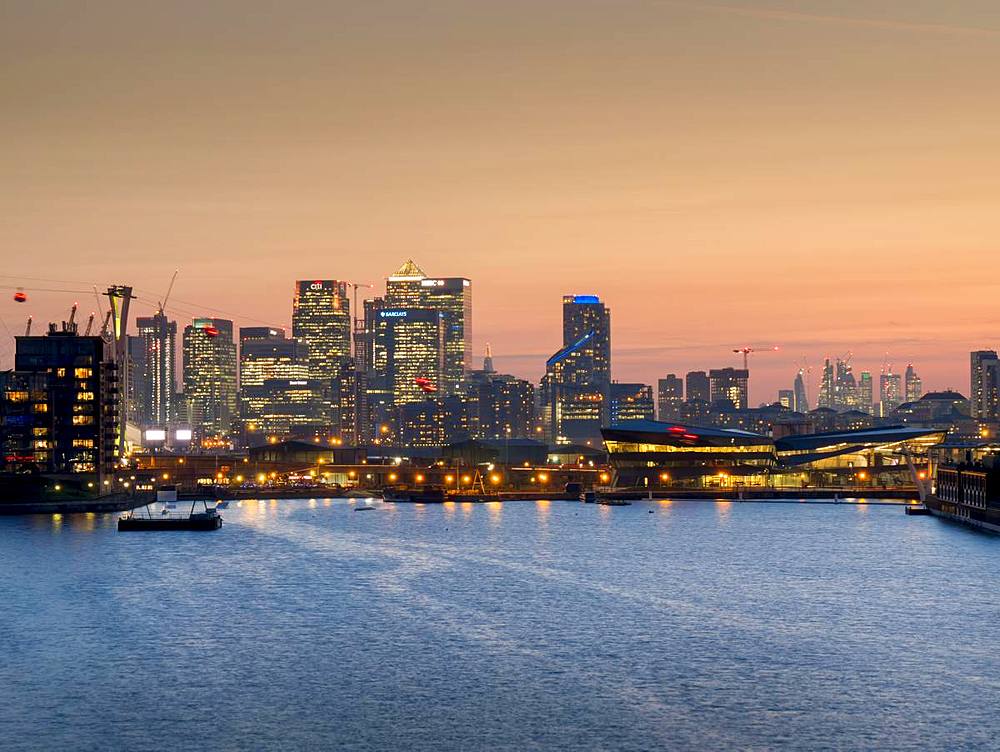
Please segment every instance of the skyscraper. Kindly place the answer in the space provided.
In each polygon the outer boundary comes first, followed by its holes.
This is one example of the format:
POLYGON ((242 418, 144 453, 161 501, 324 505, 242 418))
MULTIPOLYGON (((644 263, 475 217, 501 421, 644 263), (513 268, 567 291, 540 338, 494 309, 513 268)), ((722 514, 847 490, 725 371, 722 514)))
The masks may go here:
POLYGON ((138 421, 141 426, 165 426, 175 418, 173 401, 176 391, 176 340, 177 326, 175 321, 169 321, 161 311, 150 317, 138 317, 136 321, 138 333, 136 337, 129 337, 129 350, 137 370, 133 376, 138 421))
POLYGON ((904 380, 905 402, 914 402, 919 400, 922 394, 922 380, 916 372, 912 364, 908 364, 905 371, 904 380))
POLYGON ((867 413, 872 414, 874 409, 874 389, 872 375, 869 371, 861 371, 858 388, 858 409, 867 413))
POLYGON ((592 335, 584 348, 590 371, 589 382, 603 389, 606 394, 611 381, 611 330, 610 311, 596 295, 565 295, 563 299, 563 345, 567 346, 577 342, 588 335, 592 335))
POLYGON ((778 392, 778 396, 777 403, 784 407, 794 411, 795 399, 795 392, 791 389, 780 389, 778 392))
POLYGON ((705 371, 691 371, 686 374, 685 381, 685 402, 691 402, 697 400, 708 402, 710 401, 710 383, 708 375, 705 371))
POLYGON ((803 370, 801 369, 797 372, 793 387, 794 398, 792 408, 797 412, 805 413, 810 410, 807 388, 803 370))
POLYGON ((384 375, 386 388, 391 395, 393 407, 398 408, 405 404, 425 401, 428 397, 439 393, 444 366, 444 314, 436 310, 408 308, 386 308, 378 311, 379 320, 376 330, 376 349, 384 353, 384 375))
POLYGON ((891 366, 888 370, 880 375, 880 399, 879 416, 885 417, 899 406, 903 401, 903 394, 902 377, 899 373, 892 373, 891 366))
POLYGON ((657 392, 658 402, 658 418, 662 421, 678 420, 680 407, 683 402, 683 380, 674 374, 669 374, 665 377, 658 380, 658 388, 657 392))
POLYGON ((440 387, 443 393, 450 394, 457 392, 465 373, 471 369, 472 345, 472 296, 470 280, 465 278, 429 278, 412 260, 408 260, 396 273, 386 279, 385 307, 394 308, 422 308, 437 311, 443 314, 444 333, 444 361, 440 387))
POLYGON ((191 325, 185 327, 183 335, 183 367, 184 393, 192 428, 200 441, 211 439, 224 439, 230 436, 237 413, 237 360, 236 345, 233 339, 233 324, 230 320, 209 318, 196 318, 191 325))
POLYGON ((749 372, 745 369, 736 369, 728 367, 719 369, 711 369, 709 373, 710 402, 714 403, 720 400, 728 400, 738 409, 744 409, 748 407, 748 384, 749 372))
POLYGON ((610 387, 610 312, 596 295, 570 295, 563 298, 563 347, 548 359, 542 385, 540 399, 547 439, 554 443, 580 443, 601 441, 600 429, 609 419, 608 407, 610 387))
POLYGON ((980 420, 993 419, 997 414, 997 404, 991 388, 992 372, 1000 362, 997 352, 992 350, 970 352, 971 378, 970 400, 971 408, 971 416, 980 420))
POLYGON ((331 381, 338 376, 342 362, 351 356, 352 325, 347 283, 334 280, 296 281, 292 321, 292 335, 306 342, 309 348, 310 378, 331 381))

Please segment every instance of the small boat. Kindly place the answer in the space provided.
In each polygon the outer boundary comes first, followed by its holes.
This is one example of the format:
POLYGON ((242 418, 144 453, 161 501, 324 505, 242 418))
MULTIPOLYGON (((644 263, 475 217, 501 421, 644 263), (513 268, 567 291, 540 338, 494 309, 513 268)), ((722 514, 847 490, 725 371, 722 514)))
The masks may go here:
POLYGON ((354 512, 367 511, 372 511, 376 510, 376 507, 371 505, 360 505, 354 507, 354 512))
POLYGON ((229 505, 229 500, 219 500, 216 504, 216 509, 227 509, 229 505))

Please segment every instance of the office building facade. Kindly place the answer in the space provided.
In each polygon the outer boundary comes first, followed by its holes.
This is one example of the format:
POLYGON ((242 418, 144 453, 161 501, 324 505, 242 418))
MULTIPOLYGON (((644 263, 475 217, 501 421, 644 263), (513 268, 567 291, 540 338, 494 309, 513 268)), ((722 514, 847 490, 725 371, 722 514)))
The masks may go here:
POLYGON ((322 379, 331 382, 338 376, 343 361, 351 356, 352 326, 348 283, 336 280, 301 280, 296 282, 292 321, 292 334, 294 338, 304 341, 309 347, 309 376, 313 379, 322 379))
POLYGON ((197 318, 183 330, 183 370, 184 392, 190 423, 197 440, 203 444, 213 440, 224 440, 230 438, 238 415, 237 398, 237 354, 232 321, 212 318, 197 318))

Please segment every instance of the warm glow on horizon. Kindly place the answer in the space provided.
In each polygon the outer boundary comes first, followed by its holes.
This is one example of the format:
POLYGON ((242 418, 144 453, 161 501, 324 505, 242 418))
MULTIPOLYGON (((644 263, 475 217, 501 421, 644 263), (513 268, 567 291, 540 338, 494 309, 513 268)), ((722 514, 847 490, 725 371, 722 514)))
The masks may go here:
POLYGON ((293 281, 317 276, 372 284, 369 295, 408 257, 430 274, 470 277, 474 293, 474 367, 490 341, 497 369, 536 380, 561 341, 561 294, 598 293, 612 310, 614 378, 655 384, 665 373, 741 365, 740 346, 781 347, 750 355, 752 403, 775 399, 805 357, 812 369, 810 397, 815 404, 823 357, 852 352, 855 372, 916 364, 926 388, 968 390, 968 351, 1000 345, 994 288, 1000 260, 996 71, 1000 69, 1000 17, 984 3, 839 2, 708 3, 619 0, 476 3, 436 0, 425 3, 293 2, 276 29, 272 7, 257 0, 191 6, 100 4, 71 12, 17 0, 5 7, 2 40, 5 166, 0 196, 5 267, 0 278, 0 368, 12 367, 12 336, 63 318, 78 299, 82 321, 99 306, 90 287, 119 281, 136 287, 135 315, 151 314, 177 268, 181 269, 167 311, 181 322, 205 314, 233 318, 237 325, 289 326, 293 281))

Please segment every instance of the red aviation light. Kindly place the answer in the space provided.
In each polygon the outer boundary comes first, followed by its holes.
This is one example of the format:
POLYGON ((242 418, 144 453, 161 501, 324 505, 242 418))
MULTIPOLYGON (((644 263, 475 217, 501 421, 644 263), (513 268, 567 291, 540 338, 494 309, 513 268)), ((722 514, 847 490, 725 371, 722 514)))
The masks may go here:
POLYGON ((19 303, 23 303, 27 301, 28 297, 26 293, 21 290, 19 290, 14 293, 13 298, 15 302, 19 303))

